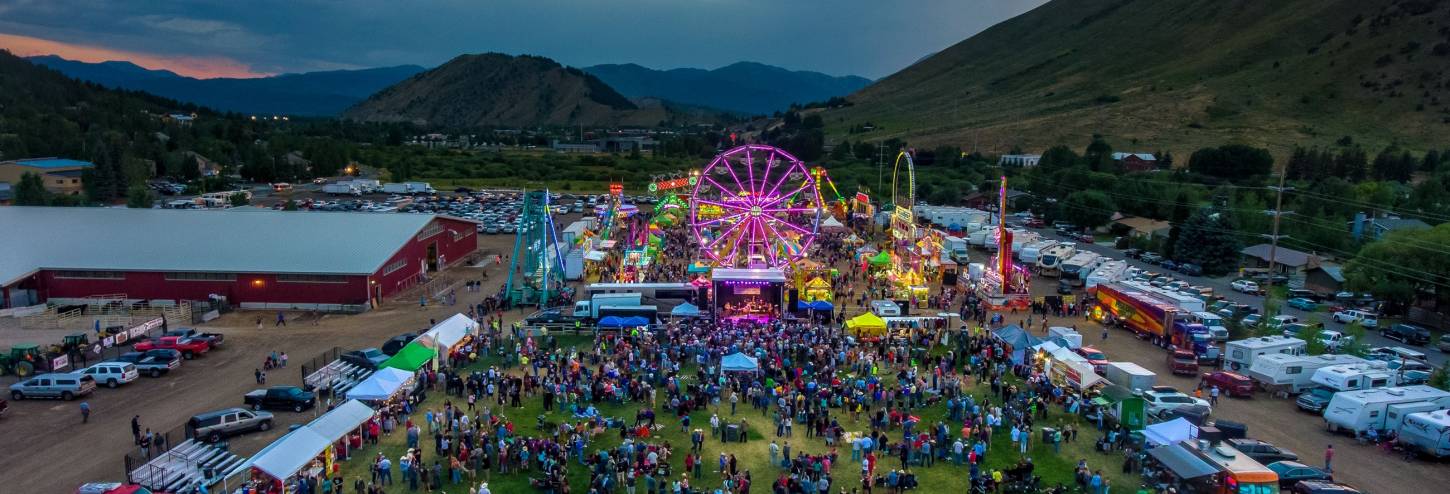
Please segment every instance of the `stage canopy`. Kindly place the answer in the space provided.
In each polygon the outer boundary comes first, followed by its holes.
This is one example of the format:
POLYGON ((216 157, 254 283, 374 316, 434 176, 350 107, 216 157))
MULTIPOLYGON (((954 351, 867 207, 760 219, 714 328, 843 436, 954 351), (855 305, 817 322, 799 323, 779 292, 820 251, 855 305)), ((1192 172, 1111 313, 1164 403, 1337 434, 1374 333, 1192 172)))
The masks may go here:
POLYGON ((674 307, 671 311, 671 315, 677 317, 697 317, 701 315, 699 308, 687 302, 674 307))
POLYGON ((721 363, 721 370, 727 372, 752 372, 759 371, 759 364, 756 358, 738 352, 733 354, 723 357, 721 363))
POLYGON ((729 268, 715 268, 712 272, 712 280, 717 282, 722 281, 749 281, 772 282, 783 283, 787 281, 784 271, 779 269, 751 269, 729 268))
POLYGON ((437 351, 416 340, 406 345, 395 355, 381 364, 379 368, 395 368, 410 372, 417 370, 430 360, 437 356, 437 351))

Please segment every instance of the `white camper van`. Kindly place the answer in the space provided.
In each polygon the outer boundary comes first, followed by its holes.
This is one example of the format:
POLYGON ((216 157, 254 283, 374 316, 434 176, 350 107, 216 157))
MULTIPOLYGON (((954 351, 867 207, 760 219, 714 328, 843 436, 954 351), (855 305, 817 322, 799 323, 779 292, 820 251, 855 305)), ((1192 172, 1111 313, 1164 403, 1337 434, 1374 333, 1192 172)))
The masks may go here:
POLYGON ((1269 354, 1257 357, 1246 373, 1251 378, 1258 382, 1266 389, 1287 391, 1292 394, 1297 394, 1316 385, 1311 379, 1320 369, 1328 367, 1364 363, 1365 360, 1355 356, 1330 354, 1316 355, 1269 354))
POLYGON ((1395 412, 1412 413, 1426 407, 1450 408, 1450 393, 1426 385, 1380 388, 1336 393, 1324 411, 1324 418, 1329 431, 1348 430, 1358 434, 1371 430, 1387 430, 1389 422, 1390 407, 1395 406, 1395 412))
POLYGON ((1025 245, 1018 256, 1020 262, 1027 265, 1035 265, 1038 261, 1043 250, 1050 248, 1059 244, 1057 240, 1043 240, 1031 244, 1025 245))
POLYGON ((1061 269, 1068 259, 1075 255, 1077 251, 1075 244, 1067 243, 1059 243, 1059 244, 1046 248, 1040 253, 1036 264, 1041 271, 1042 276, 1057 277, 1061 275, 1061 269))
POLYGON ((1224 359, 1225 365, 1235 371, 1250 368, 1258 356, 1273 354, 1304 355, 1308 344, 1302 339, 1273 335, 1226 342, 1224 359))
POLYGON ((1450 410, 1440 410, 1436 411, 1412 413, 1404 417, 1403 423, 1398 432, 1399 442, 1407 447, 1413 448, 1431 456, 1439 458, 1450 456, 1450 410))

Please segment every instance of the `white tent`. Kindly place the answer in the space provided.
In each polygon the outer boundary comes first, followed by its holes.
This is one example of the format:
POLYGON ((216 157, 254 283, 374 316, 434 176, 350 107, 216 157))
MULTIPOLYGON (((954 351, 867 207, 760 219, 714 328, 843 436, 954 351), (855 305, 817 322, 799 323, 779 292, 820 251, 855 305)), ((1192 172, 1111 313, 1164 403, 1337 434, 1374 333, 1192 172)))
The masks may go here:
POLYGON ((348 391, 346 397, 355 400, 373 401, 384 400, 392 396, 412 377, 412 373, 407 371, 390 367, 378 370, 348 391))
POLYGON ((1049 357, 1045 363, 1046 371, 1051 375, 1060 375, 1071 383, 1076 383, 1077 389, 1087 389, 1103 381, 1102 377, 1096 374, 1091 364, 1082 356, 1053 342, 1049 341, 1036 346, 1034 350, 1046 353, 1049 357))
POLYGON ((434 326, 418 338, 425 344, 442 353, 460 341, 467 335, 475 331, 478 324, 465 314, 456 314, 434 326))
POLYGON ((251 459, 252 466, 279 480, 288 479, 310 463, 330 445, 331 441, 310 428, 305 426, 296 429, 269 445, 251 459))
POLYGON ((825 220, 821 221, 819 225, 822 231, 832 232, 833 231, 841 231, 845 230, 845 226, 838 220, 831 216, 827 216, 825 220))
POLYGON ((586 260, 598 262, 606 259, 607 255, 605 252, 598 250, 591 250, 586 253, 584 257, 586 260))
POLYGON ((337 440, 342 438, 365 422, 374 415, 374 410, 358 400, 349 400, 331 410, 309 423, 307 427, 318 433, 321 437, 337 440))
POLYGON ((1160 446, 1177 443, 1181 441, 1197 439, 1198 435, 1198 427, 1182 417, 1172 420, 1147 426, 1143 432, 1144 437, 1148 444, 1155 446, 1160 446))

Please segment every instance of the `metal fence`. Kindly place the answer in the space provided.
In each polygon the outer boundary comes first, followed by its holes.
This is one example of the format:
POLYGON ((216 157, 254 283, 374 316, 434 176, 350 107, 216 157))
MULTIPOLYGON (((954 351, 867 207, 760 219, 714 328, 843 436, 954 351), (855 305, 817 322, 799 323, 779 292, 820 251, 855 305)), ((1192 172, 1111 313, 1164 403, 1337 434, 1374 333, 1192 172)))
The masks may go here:
POLYGON ((324 351, 299 365, 301 382, 306 382, 307 376, 326 366, 339 358, 346 351, 340 347, 334 347, 324 351))

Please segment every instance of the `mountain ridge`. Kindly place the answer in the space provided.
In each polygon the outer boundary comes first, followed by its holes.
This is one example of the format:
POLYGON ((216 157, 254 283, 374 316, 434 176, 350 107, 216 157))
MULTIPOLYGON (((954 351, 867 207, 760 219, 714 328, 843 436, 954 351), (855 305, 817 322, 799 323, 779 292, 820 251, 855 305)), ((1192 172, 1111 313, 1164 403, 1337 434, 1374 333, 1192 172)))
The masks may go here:
POLYGON ((741 61, 714 69, 689 68, 653 69, 635 63, 595 65, 583 68, 629 97, 656 97, 681 103, 715 108, 746 114, 767 114, 785 110, 792 104, 804 104, 846 95, 868 85, 871 80, 857 76, 834 76, 812 71, 796 70, 750 61, 741 61))
POLYGON ((105 87, 143 91, 167 98, 190 102, 220 111, 276 115, 332 116, 381 89, 426 69, 420 66, 412 65, 281 74, 257 78, 228 78, 200 79, 182 76, 170 71, 145 68, 128 61, 79 62, 52 55, 27 57, 30 62, 54 69, 68 76, 96 83, 105 87))
POLYGON ((1266 147, 1280 156, 1296 145, 1334 145, 1345 137, 1366 145, 1431 146, 1450 137, 1450 78, 1443 68, 1450 65, 1450 3, 1421 0, 1368 0, 1361 2, 1211 0, 1054 0, 966 39, 846 97, 853 105, 823 112, 831 140, 903 138, 917 146, 956 145, 986 152, 1003 152, 1016 148, 1039 151, 1056 144, 1085 145, 1094 134, 1103 134, 1118 147, 1188 153, 1198 148, 1233 142, 1266 147))

